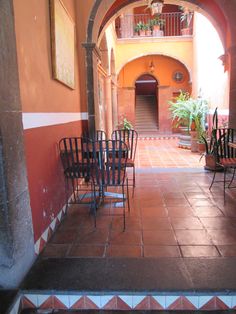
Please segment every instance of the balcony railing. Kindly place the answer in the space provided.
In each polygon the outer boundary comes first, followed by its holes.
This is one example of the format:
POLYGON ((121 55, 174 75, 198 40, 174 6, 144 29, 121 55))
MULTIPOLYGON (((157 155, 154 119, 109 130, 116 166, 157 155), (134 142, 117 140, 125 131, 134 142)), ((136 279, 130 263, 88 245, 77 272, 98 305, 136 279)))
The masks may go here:
POLYGON ((189 28, 185 27, 185 22, 181 20, 181 12, 175 12, 171 13, 163 13, 158 17, 165 22, 163 24, 158 31, 154 27, 150 27, 150 23, 153 19, 153 17, 147 14, 128 15, 124 15, 117 18, 115 23, 116 27, 117 37, 120 38, 134 38, 142 36, 160 37, 165 36, 181 36, 192 35, 192 22, 189 28), (138 23, 144 24, 146 29, 145 32, 140 31, 138 32, 135 30, 138 23))

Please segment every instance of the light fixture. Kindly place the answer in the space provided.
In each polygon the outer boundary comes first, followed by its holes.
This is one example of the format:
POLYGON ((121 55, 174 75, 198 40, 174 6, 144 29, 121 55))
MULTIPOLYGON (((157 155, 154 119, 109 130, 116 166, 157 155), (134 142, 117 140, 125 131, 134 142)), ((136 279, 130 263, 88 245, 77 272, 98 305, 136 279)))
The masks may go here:
POLYGON ((153 73, 155 69, 155 66, 152 60, 149 66, 149 70, 152 74, 153 73))
POLYGON ((150 8, 151 12, 152 15, 159 14, 163 13, 162 12, 162 11, 164 4, 164 0, 148 0, 148 7, 150 8))

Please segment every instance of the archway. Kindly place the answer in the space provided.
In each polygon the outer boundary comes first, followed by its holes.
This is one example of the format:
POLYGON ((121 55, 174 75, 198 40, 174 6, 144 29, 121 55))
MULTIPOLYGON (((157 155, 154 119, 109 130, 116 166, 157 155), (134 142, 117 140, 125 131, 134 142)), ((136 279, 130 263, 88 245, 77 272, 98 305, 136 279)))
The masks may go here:
MULTIPOLYGON (((230 67, 229 70, 231 72, 234 66, 229 60, 235 60, 231 57, 235 54, 235 49, 232 49, 231 39, 233 38, 231 33, 232 29, 231 24, 227 22, 227 18, 230 19, 231 11, 229 7, 223 7, 221 4, 214 0, 203 4, 201 1, 197 2, 193 0, 189 1, 182 1, 181 5, 186 3, 186 5, 194 7, 194 11, 195 10, 204 14, 208 18, 216 28, 220 36, 225 47, 225 50, 230 53, 226 53, 228 63, 230 67)), ((113 0, 107 1, 105 7, 102 0, 97 0, 94 4, 90 17, 87 30, 87 41, 91 43, 99 41, 100 36, 102 33, 106 25, 119 14, 120 10, 126 7, 133 6, 141 5, 147 3, 144 1, 138 1, 134 0, 130 1, 124 0, 117 1, 113 0)), ((233 113, 236 109, 235 109, 232 101, 230 101, 235 93, 231 87, 228 93, 229 93, 230 113, 231 111, 230 120, 230 124, 232 127, 234 123, 233 113)), ((174 0, 170 0, 165 3, 179 4, 181 1, 174 0)), ((235 75, 230 75, 231 82, 230 86, 234 86, 232 84, 232 80, 234 80, 235 75)))
POLYGON ((149 133, 153 135, 158 131, 158 87, 157 89, 158 83, 156 79, 153 75, 149 74, 143 74, 136 80, 135 85, 135 127, 139 134, 145 135, 149 133))

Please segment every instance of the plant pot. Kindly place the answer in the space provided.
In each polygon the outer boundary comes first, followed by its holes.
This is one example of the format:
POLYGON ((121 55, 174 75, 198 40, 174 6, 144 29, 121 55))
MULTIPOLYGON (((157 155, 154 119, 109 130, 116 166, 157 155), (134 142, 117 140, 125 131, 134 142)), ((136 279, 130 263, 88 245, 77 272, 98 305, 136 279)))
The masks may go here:
POLYGON ((198 140, 197 131, 192 131, 190 132, 191 136, 191 152, 198 152, 198 140))
POLYGON ((189 28, 185 28, 181 29, 181 32, 182 36, 187 36, 191 35, 191 29, 189 28))
POLYGON ((151 30, 147 30, 146 32, 146 36, 151 36, 152 35, 152 31, 151 30))
POLYGON ((215 157, 213 154, 205 154, 205 164, 204 169, 206 170, 217 171, 221 171, 224 169, 218 165, 217 165, 215 157))
POLYGON ((154 31, 159 31, 160 29, 160 25, 154 25, 153 28, 154 31))
POLYGON ((202 154, 203 153, 205 152, 206 146, 205 148, 205 143, 202 143, 198 142, 198 152, 202 154))
POLYGON ((144 30, 140 30, 139 33, 140 36, 146 36, 146 31, 144 30))

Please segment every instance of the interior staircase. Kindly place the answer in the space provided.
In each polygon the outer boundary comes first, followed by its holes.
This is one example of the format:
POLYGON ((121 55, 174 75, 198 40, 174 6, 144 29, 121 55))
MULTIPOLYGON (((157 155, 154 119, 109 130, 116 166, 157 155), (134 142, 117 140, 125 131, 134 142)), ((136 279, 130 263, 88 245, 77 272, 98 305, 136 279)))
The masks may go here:
POLYGON ((136 117, 135 128, 137 131, 140 137, 154 137, 159 135, 158 128, 158 126, 156 98, 155 96, 137 95, 136 98, 136 117))

